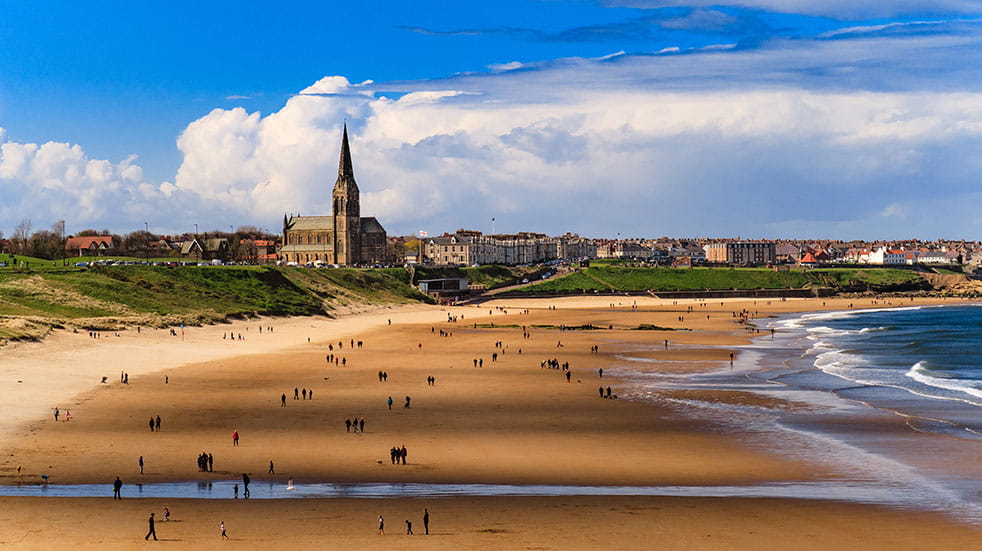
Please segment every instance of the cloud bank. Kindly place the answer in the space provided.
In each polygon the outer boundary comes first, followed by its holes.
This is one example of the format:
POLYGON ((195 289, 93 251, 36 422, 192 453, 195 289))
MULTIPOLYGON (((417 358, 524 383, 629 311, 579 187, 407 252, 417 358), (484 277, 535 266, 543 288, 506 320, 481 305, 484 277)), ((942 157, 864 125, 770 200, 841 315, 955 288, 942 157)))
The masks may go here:
POLYGON ((756 49, 730 46, 689 51, 679 50, 496 65, 490 72, 423 81, 350 83, 344 76, 326 76, 289 99, 279 110, 265 115, 240 108, 215 110, 189 124, 176 141, 184 159, 172 182, 144 183, 133 158, 114 163, 88 159, 78 145, 4 143, 0 156, 1 214, 14 225, 24 211, 44 212, 56 219, 75 208, 79 219, 136 230, 149 215, 161 231, 249 224, 276 230, 283 213, 328 214, 343 121, 347 120, 364 215, 377 216, 391 233, 451 231, 459 227, 489 230, 492 216, 499 231, 579 232, 590 236, 699 236, 877 238, 982 238, 982 195, 976 181, 982 170, 982 53, 978 24, 958 22, 956 32, 895 36, 872 29, 852 29, 843 37, 774 41, 756 49))

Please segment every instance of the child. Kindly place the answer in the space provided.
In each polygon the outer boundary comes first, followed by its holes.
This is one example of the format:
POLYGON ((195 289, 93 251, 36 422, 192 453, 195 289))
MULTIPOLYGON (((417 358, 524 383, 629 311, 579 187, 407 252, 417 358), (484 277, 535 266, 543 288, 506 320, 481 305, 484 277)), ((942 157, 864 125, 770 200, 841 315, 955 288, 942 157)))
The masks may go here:
POLYGON ((411 535, 413 534, 412 527, 412 523, 409 519, 404 522, 406 523, 407 531, 407 535, 411 535))
POLYGON ((169 509, 166 507, 165 506, 163 513, 165 522, 168 521, 169 521, 170 513, 169 509))
POLYGON ((220 521, 220 525, 221 535, 222 539, 230 539, 228 535, 227 536, 226 528, 224 524, 224 521, 220 521))

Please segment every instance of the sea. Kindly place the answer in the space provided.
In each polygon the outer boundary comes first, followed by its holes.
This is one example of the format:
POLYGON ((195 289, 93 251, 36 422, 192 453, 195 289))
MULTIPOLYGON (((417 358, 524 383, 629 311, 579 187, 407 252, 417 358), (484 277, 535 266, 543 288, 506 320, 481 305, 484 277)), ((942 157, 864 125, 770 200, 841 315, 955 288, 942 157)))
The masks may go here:
POLYGON ((878 503, 900 508, 938 511, 976 525, 982 525, 982 304, 963 303, 953 306, 893 307, 799 314, 755 321, 762 331, 752 344, 738 348, 737 361, 709 367, 695 376, 659 369, 659 360, 628 350, 620 354, 623 367, 619 374, 632 384, 628 398, 655 402, 704 421, 752 446, 793 459, 804 460, 834 473, 807 496, 878 503), (761 400, 713 399, 713 393, 683 391, 688 390, 719 390, 725 395, 757 395, 761 400), (867 489, 865 500, 848 490, 858 485, 867 489))

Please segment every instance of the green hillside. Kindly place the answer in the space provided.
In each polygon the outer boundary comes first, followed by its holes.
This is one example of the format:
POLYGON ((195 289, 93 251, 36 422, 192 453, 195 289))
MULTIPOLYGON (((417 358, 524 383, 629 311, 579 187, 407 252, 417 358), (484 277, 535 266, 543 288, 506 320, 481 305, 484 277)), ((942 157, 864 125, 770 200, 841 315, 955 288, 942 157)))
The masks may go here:
POLYGON ((0 268, 0 340, 42 337, 50 328, 69 325, 97 329, 108 329, 128 325, 166 326, 180 323, 197 324, 255 315, 304 315, 327 314, 344 307, 424 301, 428 299, 409 285, 406 270, 308 269, 267 266, 219 267, 177 267, 126 265, 25 271, 0 268))
POLYGON ((927 289, 931 287, 919 273, 906 270, 890 269, 847 269, 797 270, 782 272, 761 268, 704 268, 684 269, 662 268, 639 268, 610 265, 602 265, 579 270, 562 277, 524 287, 519 291, 536 293, 608 291, 636 292, 653 291, 764 289, 778 289, 820 287, 827 287, 842 291, 878 291, 927 289))

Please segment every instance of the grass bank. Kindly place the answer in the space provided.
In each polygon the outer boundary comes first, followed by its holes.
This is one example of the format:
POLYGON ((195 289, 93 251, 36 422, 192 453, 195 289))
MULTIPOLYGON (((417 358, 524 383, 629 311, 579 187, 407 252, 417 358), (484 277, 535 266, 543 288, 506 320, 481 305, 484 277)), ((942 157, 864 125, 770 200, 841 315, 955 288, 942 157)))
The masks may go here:
POLYGON ((270 266, 214 267, 121 265, 30 271, 11 269, 0 270, 0 340, 42 338, 52 328, 69 326, 100 330, 116 329, 128 325, 163 326, 181 324, 200 324, 258 315, 284 316, 329 314, 366 306, 428 301, 408 283, 408 273, 401 269, 306 269, 270 266))
POLYGON ((763 268, 702 268, 686 269, 629 267, 613 265, 601 265, 579 270, 562 277, 524 287, 519 291, 532 293, 621 292, 755 289, 796 289, 816 287, 828 287, 841 292, 912 290, 928 290, 931 286, 919 273, 907 270, 874 268, 868 269, 840 268, 812 270, 795 270, 779 272, 763 268))

